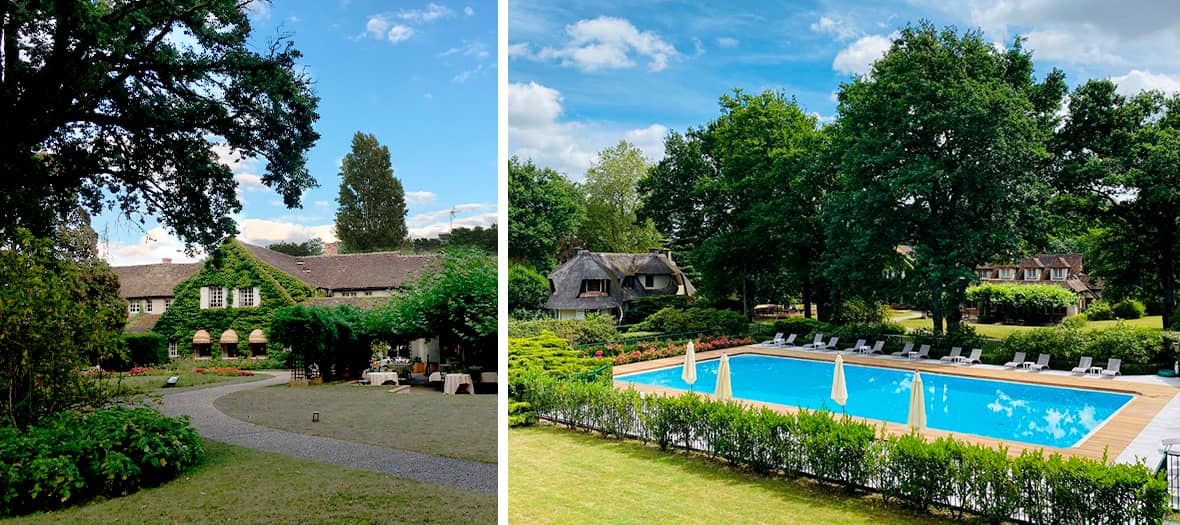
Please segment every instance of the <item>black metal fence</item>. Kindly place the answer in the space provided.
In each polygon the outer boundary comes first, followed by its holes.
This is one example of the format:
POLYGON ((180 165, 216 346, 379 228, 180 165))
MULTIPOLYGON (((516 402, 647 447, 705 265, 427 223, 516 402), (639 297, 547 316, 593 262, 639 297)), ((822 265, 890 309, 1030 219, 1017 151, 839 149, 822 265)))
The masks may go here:
POLYGON ((1169 448, 1165 450, 1165 455, 1162 462, 1162 468, 1165 469, 1169 487, 1170 502, 1172 510, 1180 510, 1180 450, 1174 450, 1169 448))

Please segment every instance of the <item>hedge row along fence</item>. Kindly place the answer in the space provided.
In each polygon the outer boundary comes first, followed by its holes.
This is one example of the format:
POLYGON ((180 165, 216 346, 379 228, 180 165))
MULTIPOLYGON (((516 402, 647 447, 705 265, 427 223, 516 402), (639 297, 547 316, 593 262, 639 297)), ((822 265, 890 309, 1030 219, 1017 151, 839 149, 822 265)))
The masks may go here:
POLYGON ((719 402, 689 394, 676 397, 644 396, 634 390, 617 390, 603 384, 564 381, 535 372, 518 377, 517 394, 541 418, 578 428, 601 432, 605 437, 633 438, 658 444, 662 449, 679 448, 695 451, 765 474, 776 473, 809 477, 851 489, 879 492, 888 501, 928 511, 939 508, 960 517, 968 513, 993 523, 1013 520, 1035 524, 1160 524, 1169 508, 1167 482, 1141 465, 1110 465, 1095 460, 1029 452, 1012 459, 1006 451, 943 437, 932 442, 916 434, 899 436, 883 435, 873 425, 821 412, 778 413, 768 409, 753 409, 731 402, 719 402))

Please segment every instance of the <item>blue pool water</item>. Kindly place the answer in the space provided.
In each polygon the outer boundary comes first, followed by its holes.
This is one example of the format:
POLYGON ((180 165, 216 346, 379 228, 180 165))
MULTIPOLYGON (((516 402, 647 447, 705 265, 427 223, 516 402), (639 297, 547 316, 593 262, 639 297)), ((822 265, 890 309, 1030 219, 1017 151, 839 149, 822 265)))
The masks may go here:
MULTIPOLYGON (((923 372, 921 376, 924 387, 928 427, 949 431, 1055 447, 1073 447, 1131 399, 1131 395, 1107 392, 988 380, 923 372)), ((842 408, 830 399, 834 364, 829 362, 746 354, 730 358, 733 397, 811 409, 824 409, 840 413, 842 408)), ((909 371, 845 364, 844 368, 848 397, 845 409, 849 415, 906 424, 913 374, 909 371)), ((617 380, 662 387, 688 390, 688 385, 681 380, 681 366, 620 376, 617 380)), ((692 390, 711 394, 715 388, 718 360, 697 362, 698 378, 692 390)))

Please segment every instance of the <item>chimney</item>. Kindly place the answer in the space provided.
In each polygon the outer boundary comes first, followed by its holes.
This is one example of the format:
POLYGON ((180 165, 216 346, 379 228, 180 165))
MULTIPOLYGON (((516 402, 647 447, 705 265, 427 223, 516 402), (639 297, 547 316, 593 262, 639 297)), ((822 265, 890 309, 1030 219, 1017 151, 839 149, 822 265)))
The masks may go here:
POLYGON ((162 263, 165 264, 170 264, 172 263, 172 259, 170 258, 162 258, 162 263))
POLYGON ((323 255, 338 255, 338 242, 332 242, 328 243, 323 243, 323 255))
POLYGON ((656 248, 649 248, 649 253, 653 255, 663 255, 670 259, 670 250, 666 249, 656 248))

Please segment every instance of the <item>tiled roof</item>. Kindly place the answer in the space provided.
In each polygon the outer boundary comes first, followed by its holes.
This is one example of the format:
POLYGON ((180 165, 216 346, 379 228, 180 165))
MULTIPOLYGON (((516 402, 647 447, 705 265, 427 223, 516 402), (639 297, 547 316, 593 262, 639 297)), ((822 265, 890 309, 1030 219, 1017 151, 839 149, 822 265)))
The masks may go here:
POLYGON ((181 282, 199 271, 204 263, 160 263, 155 264, 128 266, 117 266, 113 268, 120 281, 120 295, 125 298, 162 297, 172 297, 174 288, 181 282))
POLYGON ((300 257, 295 257, 246 243, 241 243, 262 261, 314 287, 331 290, 352 289, 386 289, 397 288, 407 284, 420 272, 437 261, 434 255, 405 255, 394 252, 386 252, 300 257))
POLYGON ((369 309, 386 300, 391 299, 389 296, 355 296, 351 297, 339 296, 331 297, 316 297, 308 299, 305 304, 312 305, 316 305, 333 307, 344 304, 349 304, 364 309, 369 309))
POLYGON ((123 331, 129 333, 135 333, 139 334, 149 332, 161 316, 161 314, 139 314, 129 320, 123 331))

